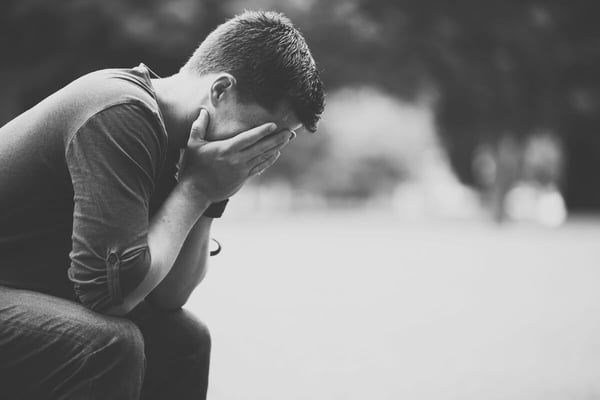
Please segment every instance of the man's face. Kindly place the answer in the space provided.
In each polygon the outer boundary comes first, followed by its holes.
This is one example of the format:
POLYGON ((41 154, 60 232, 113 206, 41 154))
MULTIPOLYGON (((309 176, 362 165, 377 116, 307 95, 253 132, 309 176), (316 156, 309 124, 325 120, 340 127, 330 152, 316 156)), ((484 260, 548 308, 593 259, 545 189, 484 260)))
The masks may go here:
POLYGON ((263 124, 271 122, 277 123, 278 131, 283 130, 295 131, 301 128, 302 126, 298 119, 291 110, 291 108, 284 103, 279 104, 273 112, 269 111, 255 103, 243 103, 236 100, 232 100, 215 109, 215 111, 210 120, 207 137, 208 140, 223 140, 237 135, 242 132, 263 124))

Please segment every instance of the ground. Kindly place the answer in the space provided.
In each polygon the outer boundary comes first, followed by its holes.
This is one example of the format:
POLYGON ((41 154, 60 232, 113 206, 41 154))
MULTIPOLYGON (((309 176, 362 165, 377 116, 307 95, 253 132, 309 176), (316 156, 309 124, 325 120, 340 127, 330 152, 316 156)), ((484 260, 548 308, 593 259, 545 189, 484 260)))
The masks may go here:
POLYGON ((225 246, 222 254, 214 258, 206 279, 196 291, 187 306, 209 325, 214 339, 209 394, 211 400, 330 400, 399 399, 422 400, 492 400, 496 399, 533 400, 596 399, 600 397, 600 219, 575 219, 558 229, 519 225, 497 226, 484 222, 461 221, 430 223, 409 222, 390 215, 355 211, 283 216, 279 214, 252 218, 224 218, 215 225, 214 234, 225 246))

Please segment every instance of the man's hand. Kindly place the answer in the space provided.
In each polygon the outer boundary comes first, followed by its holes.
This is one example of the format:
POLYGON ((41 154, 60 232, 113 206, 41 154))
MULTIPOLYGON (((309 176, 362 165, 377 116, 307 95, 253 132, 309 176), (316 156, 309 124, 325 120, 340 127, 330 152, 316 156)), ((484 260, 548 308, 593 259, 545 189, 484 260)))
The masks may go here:
POLYGON ((264 124, 225 140, 208 142, 205 138, 209 120, 208 112, 202 108, 199 116, 193 124, 187 146, 184 152, 180 173, 180 183, 187 185, 198 194, 202 195, 213 202, 219 201, 230 197, 237 192, 248 178, 260 173, 272 165, 280 155, 280 151, 290 140, 290 131, 284 130, 276 133, 277 127, 274 123, 264 124))

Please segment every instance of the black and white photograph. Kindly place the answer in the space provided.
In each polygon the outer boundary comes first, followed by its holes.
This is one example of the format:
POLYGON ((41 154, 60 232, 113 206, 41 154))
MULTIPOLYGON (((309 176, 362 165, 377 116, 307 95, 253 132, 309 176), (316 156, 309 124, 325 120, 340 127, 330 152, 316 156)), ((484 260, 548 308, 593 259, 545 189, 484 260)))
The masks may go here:
POLYGON ((600 3, 591 0, 2 0, 0 7, 0 400, 600 400, 600 3))

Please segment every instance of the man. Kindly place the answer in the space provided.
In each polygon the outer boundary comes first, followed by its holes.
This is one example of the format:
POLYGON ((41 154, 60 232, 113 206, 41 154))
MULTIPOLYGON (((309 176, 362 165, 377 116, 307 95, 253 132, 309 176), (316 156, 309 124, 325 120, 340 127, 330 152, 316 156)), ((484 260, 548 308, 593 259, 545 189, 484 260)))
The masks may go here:
POLYGON ((222 213, 226 202, 249 178, 271 166, 299 127, 314 132, 324 106, 323 89, 315 63, 300 33, 282 15, 269 12, 246 12, 223 24, 210 34, 176 75, 162 79, 152 79, 148 67, 96 71, 77 80, 0 128, 0 399, 198 399, 206 396, 211 338, 204 326, 180 308, 204 276, 211 222, 222 213))

